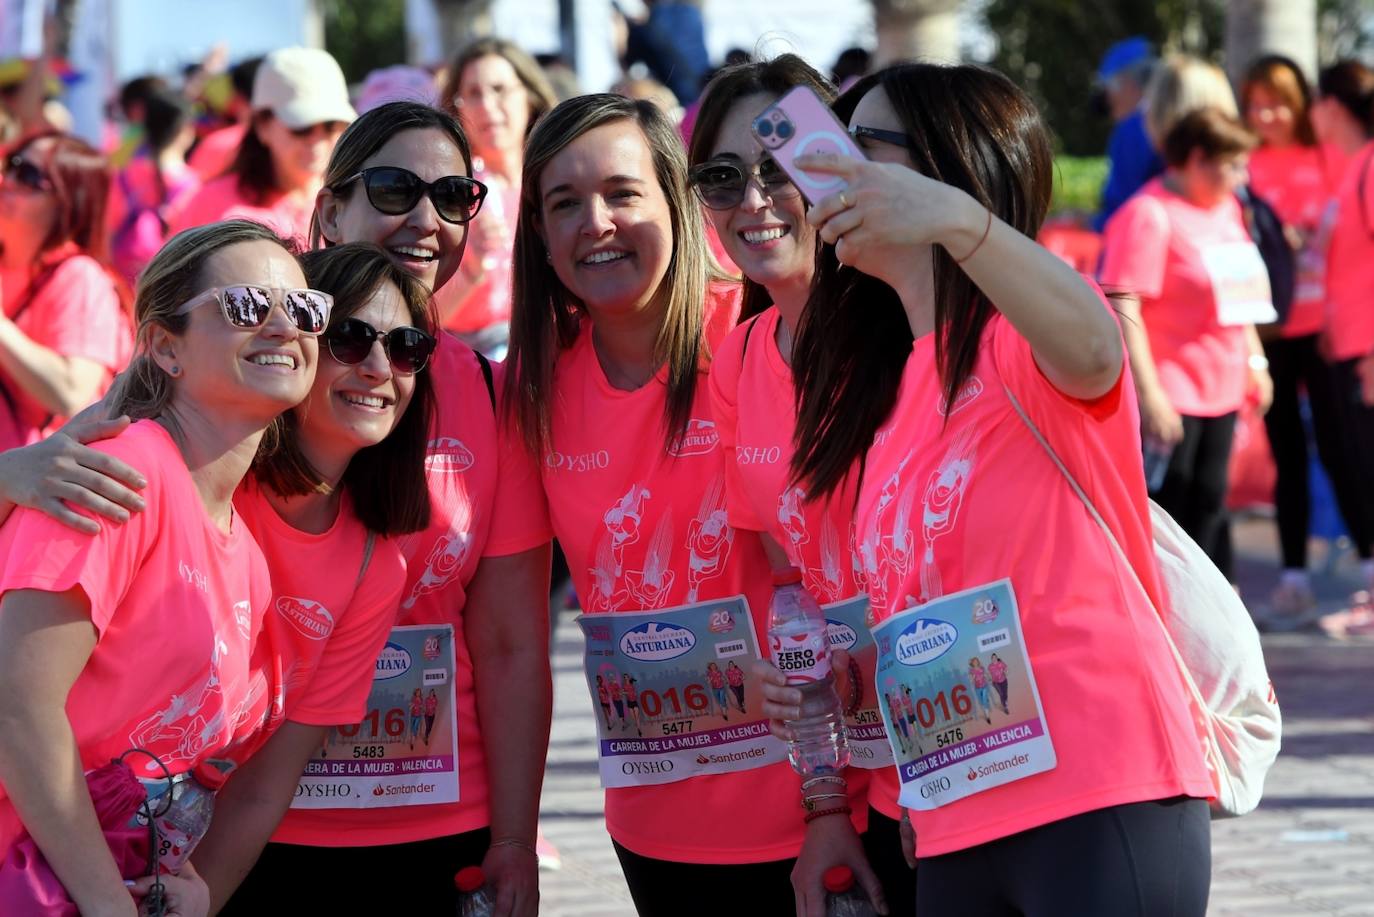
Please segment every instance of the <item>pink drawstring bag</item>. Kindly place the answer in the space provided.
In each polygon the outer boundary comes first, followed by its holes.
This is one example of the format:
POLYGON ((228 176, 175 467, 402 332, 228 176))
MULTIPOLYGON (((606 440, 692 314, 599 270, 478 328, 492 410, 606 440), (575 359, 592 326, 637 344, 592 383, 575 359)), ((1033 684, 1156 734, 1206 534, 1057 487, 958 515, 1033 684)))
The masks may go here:
MULTIPOLYGON (((122 876, 130 880, 150 872, 150 846, 148 828, 134 826, 134 818, 148 797, 145 788, 121 759, 87 773, 87 785, 102 830, 122 876)), ((0 897, 6 917, 79 917, 78 910, 34 841, 25 830, 15 841, 0 864, 0 897)))

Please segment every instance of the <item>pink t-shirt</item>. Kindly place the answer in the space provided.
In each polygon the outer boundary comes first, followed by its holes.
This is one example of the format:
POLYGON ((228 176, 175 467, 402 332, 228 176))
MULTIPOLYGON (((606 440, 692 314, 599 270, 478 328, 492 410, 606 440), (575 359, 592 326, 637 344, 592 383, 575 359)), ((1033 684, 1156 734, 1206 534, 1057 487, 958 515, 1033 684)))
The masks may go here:
POLYGON ((1356 359, 1374 351, 1374 311, 1370 302, 1374 284, 1374 143, 1370 143, 1354 156, 1341 181, 1336 200, 1336 214, 1327 255, 1327 330, 1332 358, 1338 361, 1356 359))
POLYGON ((856 518, 875 614, 880 621, 914 604, 1009 577, 1015 593, 1024 638, 1058 762, 1054 769, 970 796, 929 812, 912 812, 920 857, 964 849, 1092 809, 1180 795, 1207 797, 1212 791, 1186 690, 1151 606, 1070 487, 1014 411, 1002 387, 1007 385, 1085 489, 1156 599, 1159 595, 1140 454, 1139 416, 1127 370, 1108 394, 1087 404, 1062 395, 1042 374, 1025 339, 999 314, 986 329, 974 369, 947 419, 931 334, 914 342, 894 409, 869 450, 856 518))
POLYGON ((194 148, 188 161, 191 168, 198 173, 202 181, 209 181, 223 175, 233 164, 246 132, 246 124, 235 124, 214 131, 201 138, 194 148))
MULTIPOLYGON (((770 577, 759 539, 735 531, 726 523, 724 474, 726 459, 710 409, 705 374, 701 374, 687 431, 671 455, 665 448, 666 368, 636 391, 620 391, 609 383, 594 350, 589 322, 574 343, 558 357, 551 400, 551 445, 541 467, 554 532, 566 555, 577 594, 588 615, 665 608, 741 594, 746 595, 761 643, 766 632, 770 577)), ((608 831, 617 842, 640 855, 682 862, 709 863, 763 862, 797 855, 804 833, 797 809, 798 779, 785 762, 737 773, 703 776, 664 785, 607 789, 605 806, 608 831)))
POLYGON ((613 680, 609 682, 609 691, 612 702, 616 702, 622 700, 622 692, 619 681, 613 680))
POLYGON ((735 329, 718 350, 711 369, 710 382, 713 409, 723 449, 734 459, 726 464, 726 498, 730 523, 736 528, 767 533, 784 548, 793 565, 802 570, 808 590, 821 604, 852 598, 863 590, 853 548, 852 510, 857 477, 852 475, 835 495, 819 503, 808 501, 804 489, 789 482, 795 414, 793 377, 778 348, 775 336, 781 314, 773 307, 735 329))
POLYGON ((729 666, 726 671, 726 679, 731 686, 738 687, 744 684, 744 674, 743 670, 736 666, 729 666))
POLYGON ((437 695, 432 690, 429 695, 426 695, 424 703, 424 711, 425 715, 431 717, 437 715, 438 701, 437 695))
MULTIPOLYGON (((536 468, 527 451, 498 425, 476 354, 450 334, 444 333, 426 371, 434 374, 437 413, 425 465, 433 513, 429 529, 397 540, 408 565, 397 625, 454 625, 456 719, 458 736, 459 798, 458 803, 367 809, 290 809, 272 838, 276 842, 316 846, 364 846, 403 843, 472 831, 489 824, 487 766, 477 715, 472 660, 464 634, 466 590, 482 557, 518 554, 550 540, 547 514, 536 468)), ((498 394, 504 368, 493 366, 498 394)))
POLYGON ((272 200, 259 203, 250 202, 239 189, 237 175, 228 174, 206 182, 199 190, 182 201, 169 212, 169 238, 182 230, 230 219, 244 219, 261 223, 286 238, 293 239, 304 248, 307 242, 314 205, 314 198, 279 195, 272 200))
POLYGON ((373 679, 373 664, 393 623, 405 576, 405 562, 394 540, 376 537, 365 574, 359 579, 368 534, 345 494, 337 519, 328 531, 317 535, 297 530, 280 517, 259 486, 249 478, 236 493, 235 506, 267 557, 274 598, 264 623, 266 644, 280 670, 286 719, 307 725, 332 726, 356 723, 362 718, 373 679))
POLYGON ((457 284, 451 283, 440 288, 435 297, 440 313, 449 313, 444 327, 459 333, 475 333, 493 324, 510 321, 514 232, 520 197, 520 182, 508 183, 502 179, 494 181, 480 157, 474 159, 474 178, 488 184, 490 190, 476 219, 502 241, 497 250, 486 254, 468 250, 466 257, 482 257, 483 279, 456 303, 450 301, 457 298, 457 284))
POLYGON ((970 667, 969 672, 975 688, 984 688, 987 684, 987 673, 985 669, 981 667, 970 667))
MULTIPOLYGON (((7 271, 0 275, 0 291, 5 312, 29 338, 64 357, 78 357, 94 361, 107 371, 93 401, 104 395, 114 375, 127 364, 133 348, 133 329, 131 319, 121 304, 114 282, 97 261, 80 253, 72 246, 51 254, 49 262, 59 264, 37 290, 30 291, 31 276, 7 271)), ((9 441, 0 441, 0 450, 37 441, 67 419, 50 413, 43 405, 20 390, 15 382, 0 371, 0 385, 14 403, 15 429, 9 441)))
MULTIPOLYGON (((784 548, 792 564, 802 571, 808 591, 821 604, 850 599, 863 591, 862 571, 855 554, 852 515, 857 479, 851 475, 837 494, 821 502, 807 501, 804 489, 789 482, 795 422, 795 399, 792 374, 777 345, 776 334, 781 317, 776 306, 737 326, 716 350, 708 383, 721 444, 726 453, 726 502, 730 525, 743 530, 765 532, 784 548)), ((885 800, 873 798, 867 789, 873 771, 851 768, 846 775, 852 808, 860 808, 866 797, 878 807, 885 800)), ((894 805, 879 808, 890 817, 897 818, 901 811, 894 805)))
MULTIPOLYGON (((134 209, 159 211, 163 214, 170 213, 196 193, 202 183, 200 176, 189 167, 176 174, 163 173, 163 186, 159 187, 152 160, 145 155, 135 157, 117 174, 111 185, 106 221, 115 266, 132 286, 155 250, 131 251, 121 245, 120 234, 122 230, 137 236, 138 232, 124 224, 134 209)), ((158 232, 157 237, 144 240, 150 248, 165 234, 158 232)))
MULTIPOLYGON (((175 775, 208 761, 234 757, 232 749, 266 727, 271 693, 266 674, 249 661, 271 595, 266 562, 244 523, 235 515, 230 534, 224 534, 208 516, 178 448, 161 425, 141 420, 117 437, 92 445, 140 470, 150 482, 142 493, 148 508, 120 526, 95 517, 102 530, 95 536, 78 533, 36 511, 17 508, 0 531, 0 593, 21 589, 62 592, 79 587, 88 599, 98 643, 68 696, 66 707, 84 768, 98 767, 136 746, 156 753, 175 775)), ((7 849, 16 834, 17 820, 0 786, 0 850, 7 849)), ((139 757, 129 759, 137 775, 155 779, 161 769, 139 757)))
POLYGON ((1249 166, 1251 188, 1271 205, 1285 225, 1296 228, 1304 237, 1304 245, 1295 255, 1297 271, 1294 298, 1288 318, 1281 331, 1284 337, 1298 337, 1318 333, 1324 324, 1325 280, 1325 244, 1321 230, 1323 216, 1336 189, 1335 179, 1338 175, 1322 147, 1292 145, 1280 148, 1260 147, 1251 154, 1249 166))
POLYGON ((1129 200, 1109 220, 1105 229, 1103 262, 1098 279, 1106 289, 1122 289, 1141 297, 1141 310, 1159 379, 1175 410, 1187 416, 1217 417, 1239 409, 1244 402, 1248 380, 1246 327, 1220 324, 1214 285, 1204 260, 1208 253, 1226 245, 1254 245, 1245 229, 1238 202, 1231 196, 1214 208, 1201 208, 1165 188, 1161 179, 1154 179, 1129 200))

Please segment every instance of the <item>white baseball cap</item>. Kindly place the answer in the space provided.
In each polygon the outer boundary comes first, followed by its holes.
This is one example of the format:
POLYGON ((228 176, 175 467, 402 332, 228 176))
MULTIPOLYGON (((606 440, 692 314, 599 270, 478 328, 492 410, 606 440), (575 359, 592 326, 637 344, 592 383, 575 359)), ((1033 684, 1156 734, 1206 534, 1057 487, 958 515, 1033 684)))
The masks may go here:
POLYGON ((340 67, 332 56, 323 50, 300 47, 289 47, 272 52, 265 57, 255 76, 252 97, 252 107, 255 111, 268 110, 289 128, 297 129, 328 121, 352 122, 358 116, 349 101, 346 82, 340 67))

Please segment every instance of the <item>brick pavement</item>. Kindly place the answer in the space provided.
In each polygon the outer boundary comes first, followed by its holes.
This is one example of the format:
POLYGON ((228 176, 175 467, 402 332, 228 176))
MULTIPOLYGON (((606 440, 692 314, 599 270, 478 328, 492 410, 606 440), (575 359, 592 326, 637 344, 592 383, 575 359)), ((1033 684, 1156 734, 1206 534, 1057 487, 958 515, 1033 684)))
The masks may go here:
MULTIPOLYGON (((1309 633, 1265 636, 1266 654, 1285 715, 1285 748, 1269 779, 1262 808, 1243 819, 1214 823, 1212 917, 1259 917, 1263 915, 1374 915, 1374 643, 1342 644, 1309 633)), ((559 624, 555 649, 555 715, 543 801, 541 825, 562 854, 563 869, 542 874, 543 913, 555 917, 618 917, 634 913, 603 823, 602 802, 593 755, 593 713, 580 666, 581 637, 569 613, 559 624)), ((1254 519, 1237 526, 1238 571, 1246 600, 1259 605, 1274 583, 1272 525, 1254 519)), ((1345 561, 1316 582, 1324 606, 1331 607, 1353 586, 1353 571, 1345 561)))

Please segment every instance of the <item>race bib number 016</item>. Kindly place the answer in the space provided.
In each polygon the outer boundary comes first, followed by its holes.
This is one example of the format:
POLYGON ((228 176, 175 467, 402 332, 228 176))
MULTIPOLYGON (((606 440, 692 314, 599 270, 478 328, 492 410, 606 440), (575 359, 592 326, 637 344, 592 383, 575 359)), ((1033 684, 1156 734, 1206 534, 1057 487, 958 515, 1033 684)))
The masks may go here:
POLYGON ((1052 769, 1057 761, 1021 632, 1018 609, 1009 579, 946 596, 891 617, 873 630, 878 654, 875 687, 901 782, 900 803, 911 810, 931 810, 982 791, 1052 769))
POLYGON ((323 745, 308 762, 293 799, 292 808, 373 808, 457 802, 459 794, 454 678, 453 626, 447 625, 394 627, 375 664, 374 681, 362 722, 330 731, 323 745))
MULTIPOLYGON (((866 624, 869 605, 869 597, 861 595, 851 599, 826 605, 822 609, 827 620, 830 650, 846 650, 859 670, 862 685, 873 685, 877 659, 874 642, 866 624)), ((878 697, 870 690, 865 690, 858 708, 846 717, 851 755, 851 766, 867 769, 878 769, 891 766, 894 761, 879 708, 878 697)), ((847 703, 848 698, 842 697, 841 701, 847 703)))
POLYGON ((598 731, 601 782, 606 788, 670 783, 700 775, 748 770, 787 759, 786 746, 771 735, 761 710, 762 698, 749 667, 759 656, 758 641, 745 598, 738 597, 649 612, 582 615, 577 619, 586 637, 585 669, 598 731))

